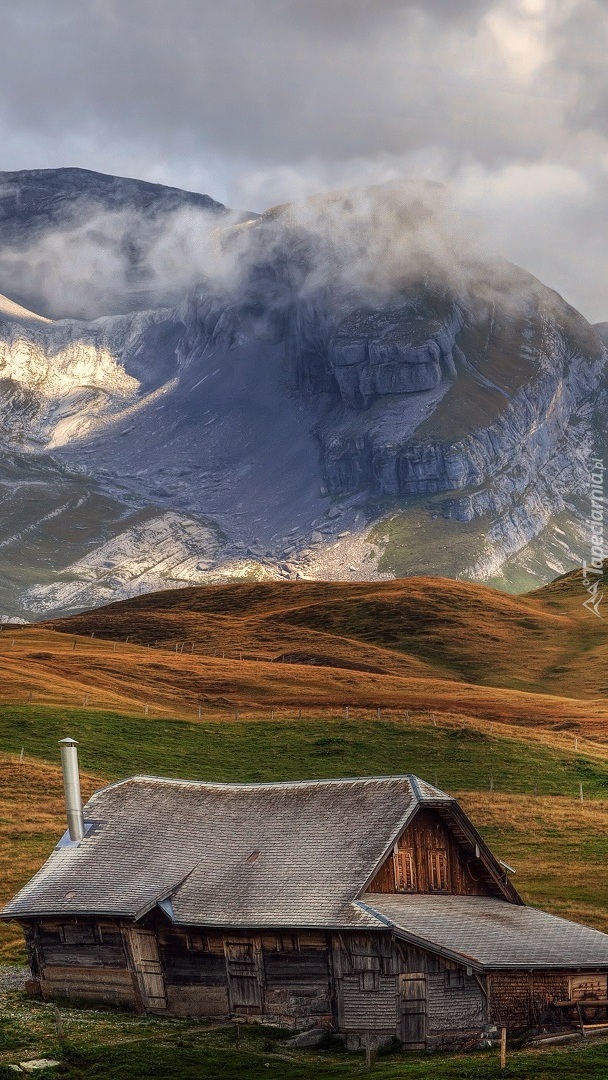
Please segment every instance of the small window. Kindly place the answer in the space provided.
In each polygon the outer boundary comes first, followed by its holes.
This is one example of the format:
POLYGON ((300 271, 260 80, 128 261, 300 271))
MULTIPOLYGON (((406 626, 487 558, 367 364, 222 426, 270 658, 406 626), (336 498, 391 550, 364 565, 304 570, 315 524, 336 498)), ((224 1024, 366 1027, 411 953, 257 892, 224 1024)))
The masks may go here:
POLYGON ((122 935, 120 931, 116 929, 109 929, 102 926, 98 926, 97 929, 98 938, 101 943, 108 946, 121 947, 123 943, 122 935))
POLYGON ((198 932, 187 932, 187 947, 189 951, 196 952, 209 952, 208 940, 207 936, 198 932))
POLYGON ((96 941, 94 926, 85 924, 67 924, 62 927, 62 938, 65 944, 79 945, 83 944, 94 944, 96 941))
POLYGON ((415 880, 413 854, 410 850, 396 851, 393 857, 394 864, 395 886, 397 892, 408 892, 415 891, 415 880))
POLYGON ((379 973, 374 971, 362 971, 359 976, 359 985, 361 991, 370 991, 374 992, 379 990, 379 973))
POLYGON ((431 850, 428 852, 429 870, 429 882, 430 890, 444 892, 448 891, 448 873, 447 852, 444 850, 431 850))
POLYGON ((446 970, 444 973, 444 986, 445 990, 464 990, 465 986, 465 975, 463 971, 459 969, 454 970, 446 970))
POLYGON ((297 937, 294 935, 288 934, 290 935, 278 935, 277 942, 278 951, 285 952, 290 952, 299 951, 299 945, 297 937))

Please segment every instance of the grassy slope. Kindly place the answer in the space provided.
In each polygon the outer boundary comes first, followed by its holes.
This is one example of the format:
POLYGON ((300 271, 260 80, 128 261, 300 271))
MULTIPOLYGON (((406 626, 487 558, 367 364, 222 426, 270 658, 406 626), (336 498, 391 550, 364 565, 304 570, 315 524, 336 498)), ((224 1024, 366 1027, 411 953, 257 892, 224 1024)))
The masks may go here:
MULTIPOLYGON (((167 1080, 235 1080, 244 1076, 254 1080, 272 1076, 287 1080, 304 1080, 314 1075, 322 1080, 347 1080, 370 1075, 360 1054, 343 1054, 334 1050, 298 1051, 285 1046, 285 1033, 275 1029, 242 1025, 238 1049, 233 1025, 205 1025, 195 1021, 137 1017, 118 1012, 60 1007, 65 1039, 58 1041, 53 1010, 37 1002, 24 1002, 16 994, 0 994, 3 1015, 0 1024, 0 1078, 15 1076, 4 1064, 39 1056, 58 1058, 62 1063, 59 1069, 39 1074, 78 1080, 142 1080, 157 1077, 167 1080)), ((608 1045, 603 1042, 589 1046, 525 1051, 510 1049, 506 1069, 500 1072, 497 1050, 465 1055, 405 1055, 399 1053, 379 1057, 371 1072, 381 1080, 498 1080, 498 1076, 520 1080, 567 1080, 604 1080, 608 1066, 608 1045)))
MULTIPOLYGON (((65 1077, 69 1080, 144 1080, 154 1077, 170 1080, 235 1080, 244 1076, 252 1080, 275 1076, 285 1080, 304 1080, 314 1075, 322 1080, 347 1080, 370 1075, 359 1054, 347 1054, 328 1051, 297 1051, 285 1047, 284 1034, 276 1030, 252 1026, 242 1028, 238 1050, 233 1026, 215 1028, 189 1021, 136 1018, 125 1014, 61 1008, 66 1037, 62 1045, 57 1041, 52 1010, 32 1002, 25 1005, 14 995, 4 996, 4 1020, 0 1029, 0 1078, 15 1076, 1 1063, 19 1061, 40 1053, 61 1059, 61 1068, 41 1075, 65 1077)), ((497 1050, 465 1055, 388 1055, 377 1060, 371 1074, 382 1080, 496 1080, 500 1077, 521 1080, 604 1080, 608 1067, 608 1045, 604 1042, 581 1048, 509 1051, 506 1070, 500 1071, 497 1050)))
MULTIPOLYGON (((473 684, 459 678, 438 678, 436 674, 395 674, 348 668, 337 658, 329 657, 330 666, 307 663, 278 663, 268 660, 240 659, 236 646, 227 657, 175 652, 175 647, 149 648, 128 643, 80 637, 34 628, 3 631, 0 635, 0 701, 78 706, 84 704, 123 712, 144 713, 147 704, 151 715, 195 718, 200 705, 206 714, 225 712, 230 707, 249 708, 266 717, 278 706, 334 711, 345 706, 427 709, 470 715, 504 723, 577 730, 602 743, 608 731, 608 700, 590 700, 473 684)), ((335 635, 326 635, 325 653, 332 651, 335 635)), ((353 654, 349 640, 340 639, 343 652, 353 654)), ((384 649, 387 664, 391 663, 391 651, 384 649)), ((177 629, 185 639, 181 620, 177 629)))
POLYGON ((483 586, 437 578, 418 578, 366 583, 245 583, 156 593, 46 624, 49 628, 84 635, 93 633, 104 638, 170 646, 186 641, 207 653, 218 652, 270 660, 290 650, 366 666, 386 674, 451 678, 505 688, 554 693, 589 698, 608 690, 586 678, 584 659, 589 650, 608 647, 608 626, 581 607, 586 594, 578 573, 533 594, 516 597, 483 586))

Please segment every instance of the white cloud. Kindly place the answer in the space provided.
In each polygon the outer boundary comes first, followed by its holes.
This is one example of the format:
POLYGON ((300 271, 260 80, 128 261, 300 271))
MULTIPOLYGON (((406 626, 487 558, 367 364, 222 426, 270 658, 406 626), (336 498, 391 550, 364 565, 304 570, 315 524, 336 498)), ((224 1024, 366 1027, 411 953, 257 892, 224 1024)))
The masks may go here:
POLYGON ((602 300, 608 245, 605 204, 608 151, 608 8, 602 0, 225 0, 56 0, 5 0, 0 48, 0 139, 4 169, 74 165, 161 181, 202 191, 230 204, 253 210, 331 187, 383 182, 411 174, 454 182, 457 196, 497 245, 559 288, 592 316, 608 315, 608 299, 602 300))

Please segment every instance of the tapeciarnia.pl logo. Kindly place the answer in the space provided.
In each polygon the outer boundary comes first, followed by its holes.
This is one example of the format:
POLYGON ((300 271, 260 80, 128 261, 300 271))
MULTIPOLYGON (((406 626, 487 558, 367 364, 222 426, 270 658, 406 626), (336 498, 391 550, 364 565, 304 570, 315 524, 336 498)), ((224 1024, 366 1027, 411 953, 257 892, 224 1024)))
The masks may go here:
POLYGON ((594 459, 590 465, 590 494, 591 508, 590 523, 591 557, 590 563, 583 562, 583 583, 589 595, 582 605, 599 618, 604 619, 604 615, 599 610, 603 597, 603 562, 605 553, 604 534, 604 479, 605 467, 602 459, 594 459))

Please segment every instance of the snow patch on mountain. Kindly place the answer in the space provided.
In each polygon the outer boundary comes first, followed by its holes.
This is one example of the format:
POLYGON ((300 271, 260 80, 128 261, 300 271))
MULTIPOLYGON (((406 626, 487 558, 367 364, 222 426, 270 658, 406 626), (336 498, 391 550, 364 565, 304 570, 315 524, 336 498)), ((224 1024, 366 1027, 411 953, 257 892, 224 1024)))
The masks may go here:
POLYGON ((0 317, 7 317, 15 319, 35 321, 50 324, 52 320, 27 309, 6 296, 0 294, 0 317))

